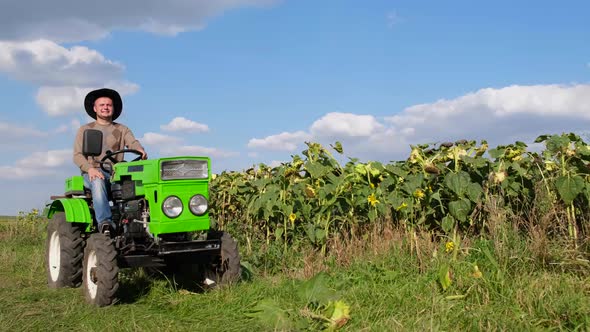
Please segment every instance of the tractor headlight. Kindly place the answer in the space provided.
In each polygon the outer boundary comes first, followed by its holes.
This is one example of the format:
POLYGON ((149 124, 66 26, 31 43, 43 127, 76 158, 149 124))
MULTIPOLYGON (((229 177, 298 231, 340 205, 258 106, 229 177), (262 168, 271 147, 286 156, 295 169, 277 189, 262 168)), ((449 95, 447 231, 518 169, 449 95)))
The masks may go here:
POLYGON ((192 213, 198 216, 202 215, 206 213, 208 208, 208 204, 207 199, 202 195, 198 194, 193 196, 190 200, 189 204, 189 208, 192 213))
POLYGON ((175 218, 179 216, 182 212, 183 210, 183 206, 181 201, 178 197, 174 196, 168 196, 164 201, 162 205, 162 209, 165 215, 171 218, 175 218))

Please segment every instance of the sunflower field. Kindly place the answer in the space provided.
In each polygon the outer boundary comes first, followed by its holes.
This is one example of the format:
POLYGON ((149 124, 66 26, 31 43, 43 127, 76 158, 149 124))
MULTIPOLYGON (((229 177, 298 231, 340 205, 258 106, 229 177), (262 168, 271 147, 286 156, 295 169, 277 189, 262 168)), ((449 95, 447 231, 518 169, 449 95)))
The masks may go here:
POLYGON ((304 242, 325 250, 326 241, 332 237, 358 233, 374 223, 395 223, 411 229, 425 229, 435 234, 447 235, 458 232, 481 233, 487 231, 490 214, 501 210, 507 212, 507 220, 515 222, 536 222, 531 216, 543 216, 551 219, 556 232, 562 232, 575 247, 581 236, 586 236, 590 214, 590 147, 579 135, 569 134, 539 136, 532 150, 523 142, 489 148, 487 141, 461 141, 411 146, 409 159, 402 161, 394 161, 386 164, 374 161, 364 162, 354 159, 342 164, 333 154, 343 154, 343 146, 338 142, 327 148, 317 143, 306 143, 308 148, 276 168, 263 165, 240 172, 224 172, 215 176, 211 184, 211 215, 219 227, 236 229, 250 251, 253 239, 283 244, 286 250, 291 244, 304 242))

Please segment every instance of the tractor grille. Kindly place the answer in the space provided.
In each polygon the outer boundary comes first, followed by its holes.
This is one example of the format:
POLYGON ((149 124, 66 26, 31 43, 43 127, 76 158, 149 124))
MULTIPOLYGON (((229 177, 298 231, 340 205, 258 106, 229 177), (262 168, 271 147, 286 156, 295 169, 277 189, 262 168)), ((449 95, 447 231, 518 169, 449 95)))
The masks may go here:
POLYGON ((208 165, 206 160, 173 160, 171 161, 166 161, 162 162, 161 167, 161 180, 186 179, 204 179, 208 178, 208 165))

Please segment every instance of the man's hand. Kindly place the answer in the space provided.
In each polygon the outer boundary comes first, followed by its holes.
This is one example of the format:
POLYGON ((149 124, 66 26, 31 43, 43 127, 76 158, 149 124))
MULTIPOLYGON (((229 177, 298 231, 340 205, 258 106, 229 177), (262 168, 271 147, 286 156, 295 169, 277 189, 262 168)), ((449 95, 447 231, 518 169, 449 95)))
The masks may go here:
POLYGON ((144 149, 138 149, 136 150, 142 153, 142 158, 140 159, 145 160, 148 158, 147 154, 144 149))
POLYGON ((90 181, 92 181, 97 178, 99 179, 103 179, 104 180, 105 178, 103 174, 99 169, 95 168, 90 168, 88 171, 88 173, 90 181))

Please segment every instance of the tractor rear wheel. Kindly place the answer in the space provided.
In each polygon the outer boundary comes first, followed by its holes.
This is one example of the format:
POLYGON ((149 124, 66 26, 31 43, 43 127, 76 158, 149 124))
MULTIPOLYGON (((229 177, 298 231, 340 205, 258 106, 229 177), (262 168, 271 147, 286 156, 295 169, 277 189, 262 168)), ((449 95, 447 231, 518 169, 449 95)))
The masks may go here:
POLYGON ((47 228, 46 254, 47 279, 49 288, 78 287, 82 281, 82 265, 84 245, 84 240, 81 236, 81 229, 77 225, 66 221, 64 212, 56 212, 53 217, 49 222, 47 228))
POLYGON ((213 232, 208 235, 208 239, 217 238, 221 240, 221 249, 220 254, 214 257, 210 265, 206 267, 204 275, 204 283, 206 287, 213 287, 217 285, 221 285, 230 284, 236 282, 240 279, 241 275, 240 257, 237 242, 233 239, 229 233, 223 232, 213 232))
POLYGON ((92 233, 88 240, 84 254, 83 275, 83 288, 86 300, 90 304, 101 307, 110 305, 116 302, 116 293, 119 286, 118 276, 119 268, 117 264, 117 253, 111 239, 102 233, 92 233))

